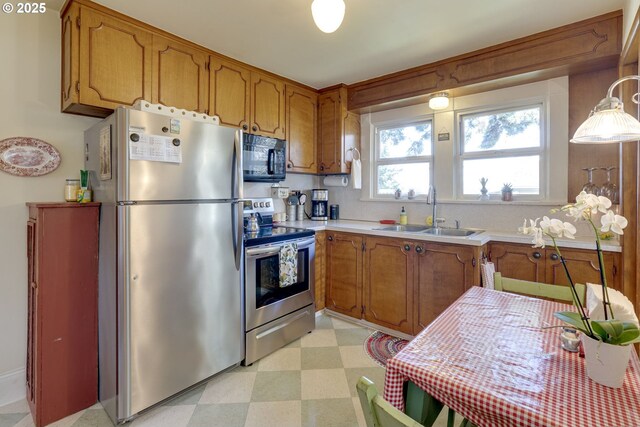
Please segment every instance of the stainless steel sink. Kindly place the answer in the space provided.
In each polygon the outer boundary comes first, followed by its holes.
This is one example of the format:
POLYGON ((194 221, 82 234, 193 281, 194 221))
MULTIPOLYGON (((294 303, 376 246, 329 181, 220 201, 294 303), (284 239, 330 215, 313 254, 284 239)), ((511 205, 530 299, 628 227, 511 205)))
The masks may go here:
POLYGON ((377 230, 389 231, 408 232, 421 232, 425 231, 429 228, 425 226, 415 225, 393 225, 389 226, 374 228, 377 230))
POLYGON ((468 237, 475 234, 482 232, 483 230, 462 229, 444 228, 429 228, 423 231, 426 234, 437 236, 464 237, 468 237))

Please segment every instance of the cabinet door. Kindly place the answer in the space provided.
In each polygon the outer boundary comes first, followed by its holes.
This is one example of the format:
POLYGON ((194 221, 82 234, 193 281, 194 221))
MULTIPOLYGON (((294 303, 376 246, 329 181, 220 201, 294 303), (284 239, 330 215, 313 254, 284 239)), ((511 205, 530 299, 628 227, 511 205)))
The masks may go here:
POLYGON ((409 334, 413 331, 413 244, 400 239, 367 237, 365 241, 364 264, 364 318, 368 321, 409 334))
POLYGON ((251 72, 251 113, 252 117, 251 126, 251 132, 266 136, 285 139, 285 90, 283 82, 272 77, 256 72, 251 72))
POLYGON ((491 260, 495 265, 495 270, 500 273, 505 277, 538 282, 545 282, 544 249, 534 248, 528 245, 501 243, 491 243, 489 255, 491 260))
POLYGON ((340 95, 340 91, 330 91, 319 95, 318 100, 318 149, 319 173, 323 174, 328 173, 340 173, 339 156, 341 152, 342 124, 342 111, 340 95))
POLYGON ((474 285, 475 272, 477 268, 476 251, 473 247, 416 242, 415 247, 416 254, 415 271, 414 314, 415 320, 412 333, 417 334, 438 316, 468 289, 474 285))
POLYGON ((317 96, 314 92, 292 85, 287 85, 286 90, 286 119, 287 161, 287 172, 294 172, 308 173, 312 174, 317 173, 317 146, 316 142, 317 126, 317 96))
POLYGON ((208 84, 208 77, 206 71, 206 65, 208 56, 205 52, 186 45, 154 34, 153 39, 153 65, 152 69, 153 85, 152 102, 191 111, 196 111, 204 113, 207 108, 208 84))
POLYGON ((76 84, 79 80, 79 73, 78 69, 80 60, 78 55, 79 53, 79 6, 75 3, 71 4, 62 18, 61 31, 62 48, 61 95, 61 107, 62 111, 69 111, 73 109, 74 104, 78 103, 78 93, 76 90, 76 84))
POLYGON ((209 86, 210 90, 209 103, 209 114, 218 116, 220 120, 220 124, 235 127, 240 127, 244 130, 248 130, 248 126, 250 110, 250 86, 251 72, 247 69, 233 62, 225 60, 216 56, 211 56, 210 61, 209 86))
MULTIPOLYGON (((596 250, 586 250, 561 248, 561 252, 572 279, 576 283, 592 283, 601 284, 600 269, 596 250)), ((557 254, 554 249, 545 249, 546 261, 546 283, 568 286, 569 282, 562 264, 557 254)), ((603 252, 603 258, 607 282, 610 287, 622 291, 619 286, 616 254, 611 252, 603 252)))
POLYGON ((326 233, 323 231, 317 231, 315 235, 315 260, 314 264, 315 270, 314 274, 315 280, 315 297, 316 311, 323 309, 325 306, 325 298, 326 292, 325 288, 326 266, 326 233))
POLYGON ((327 232, 326 287, 326 307, 337 312, 357 318, 361 318, 362 312, 362 251, 363 237, 346 233, 327 232))
POLYGON ((358 154, 354 153, 354 149, 357 149, 360 153, 360 116, 356 114, 348 111, 344 119, 343 130, 344 130, 340 164, 342 173, 351 173, 351 163, 354 158, 358 159, 358 154))
POLYGON ((152 95, 151 68, 152 34, 140 28, 121 20, 107 16, 88 8, 81 7, 80 48, 80 67, 79 96, 81 104, 112 109, 122 105, 131 105, 141 99, 150 100, 152 95))

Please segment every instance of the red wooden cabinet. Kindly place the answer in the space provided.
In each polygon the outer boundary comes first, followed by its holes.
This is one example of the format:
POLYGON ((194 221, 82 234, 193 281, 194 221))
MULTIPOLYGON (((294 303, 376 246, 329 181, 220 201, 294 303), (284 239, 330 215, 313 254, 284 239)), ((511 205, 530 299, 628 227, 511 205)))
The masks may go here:
POLYGON ((27 228, 28 290, 28 331, 26 372, 27 386, 27 397, 36 427, 44 426, 92 405, 97 401, 97 306, 99 203, 78 204, 74 203, 28 203, 29 217, 27 228))

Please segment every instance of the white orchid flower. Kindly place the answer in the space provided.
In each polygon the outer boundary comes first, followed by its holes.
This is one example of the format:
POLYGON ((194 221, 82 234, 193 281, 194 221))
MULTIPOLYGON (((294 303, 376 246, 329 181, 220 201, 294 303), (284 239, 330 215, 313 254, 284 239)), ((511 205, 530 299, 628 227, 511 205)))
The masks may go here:
POLYGON ((539 218, 534 219, 536 220, 530 219, 529 221, 530 225, 528 227, 527 224, 527 219, 524 220, 524 222, 523 227, 518 228, 518 232, 525 235, 535 235, 535 231, 537 228, 537 223, 539 220, 539 218))
POLYGON ((568 238, 573 239, 575 238, 576 228, 571 224, 567 222, 564 222, 558 219, 549 219, 546 215, 540 223, 543 233, 555 238, 559 238, 564 237, 568 238))
POLYGON ((533 237, 532 243, 534 244, 533 247, 536 248, 545 248, 546 243, 543 236, 544 236, 542 229, 536 227, 533 237))
POLYGON ((609 210, 606 214, 601 217, 601 225, 602 223, 601 232, 608 232, 609 230, 619 235, 623 235, 623 229, 629 224, 626 218, 620 215, 615 214, 614 212, 609 210))

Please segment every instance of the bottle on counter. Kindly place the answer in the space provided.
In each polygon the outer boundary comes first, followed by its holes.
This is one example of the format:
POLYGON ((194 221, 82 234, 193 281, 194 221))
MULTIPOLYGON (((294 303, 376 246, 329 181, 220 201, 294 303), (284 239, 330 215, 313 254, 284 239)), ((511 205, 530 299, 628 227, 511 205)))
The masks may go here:
POLYGON ((405 209, 404 205, 401 210, 400 216, 399 219, 399 224, 404 225, 406 225, 408 222, 407 214, 405 210, 405 209))

